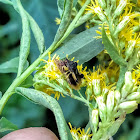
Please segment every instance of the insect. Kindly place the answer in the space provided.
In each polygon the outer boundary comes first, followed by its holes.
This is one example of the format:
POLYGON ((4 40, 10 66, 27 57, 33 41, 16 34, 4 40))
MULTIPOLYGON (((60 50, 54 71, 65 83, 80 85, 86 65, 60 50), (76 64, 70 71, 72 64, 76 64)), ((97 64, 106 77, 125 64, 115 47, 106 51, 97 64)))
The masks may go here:
POLYGON ((80 74, 77 68, 77 62, 71 61, 67 59, 63 60, 59 60, 55 59, 54 61, 58 68, 65 77, 67 81, 71 86, 72 88, 77 90, 78 89, 80 88, 81 81, 84 76, 83 74, 80 74))

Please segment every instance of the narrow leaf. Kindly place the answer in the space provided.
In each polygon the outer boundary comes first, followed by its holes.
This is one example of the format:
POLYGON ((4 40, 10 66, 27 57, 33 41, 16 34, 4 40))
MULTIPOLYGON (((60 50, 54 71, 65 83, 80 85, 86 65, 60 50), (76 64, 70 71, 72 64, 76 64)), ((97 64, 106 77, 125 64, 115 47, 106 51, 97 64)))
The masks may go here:
POLYGON ((122 87, 124 83, 125 74, 127 70, 127 67, 123 66, 120 66, 120 71, 119 78, 117 82, 117 88, 116 89, 120 91, 120 90, 122 87))
POLYGON ((61 57, 59 58, 65 58, 67 54, 68 55, 70 59, 71 58, 75 57, 74 61, 75 60, 79 60, 80 65, 81 64, 88 61, 94 57, 101 52, 104 48, 102 42, 102 40, 100 39, 97 40, 96 38, 93 38, 97 36, 96 30, 98 29, 98 26, 94 26, 96 27, 93 27, 82 32, 77 35, 75 35, 72 39, 67 42, 61 47, 56 51, 53 54, 55 53, 61 57))
POLYGON ((63 113, 61 109, 61 108, 58 103, 54 98, 43 92, 32 89, 25 88, 19 87, 17 87, 16 90, 16 92, 22 95, 28 99, 34 102, 35 103, 42 105, 45 107, 49 108, 54 113, 57 124, 58 129, 61 139, 62 140, 72 140, 72 139, 69 134, 71 133, 69 132, 67 132, 67 125, 64 118, 63 113))
POLYGON ((17 130, 18 129, 16 125, 7 120, 6 118, 2 117, 0 120, 0 132, 2 132, 10 130, 17 130))
MULTIPOLYGON (((20 57, 16 57, 12 59, 1 64, 0 67, 0 73, 17 73, 18 70, 19 58, 20 57)), ((29 64, 27 60, 24 67, 25 70, 27 68, 29 64)))
MULTIPOLYGON (((60 17, 62 17, 63 12, 64 10, 65 0, 57 0, 57 4, 60 17)), ((76 5, 78 0, 73 0, 73 7, 77 6, 76 5)))
POLYGON ((3 3, 12 5, 12 2, 9 0, 0 0, 0 2, 4 2, 3 3))
POLYGON ((57 0, 57 4, 60 17, 62 17, 64 6, 64 4, 65 0, 57 0))
POLYGON ((23 30, 21 39, 20 50, 19 61, 18 76, 21 75, 22 71, 23 73, 24 66, 27 60, 28 54, 29 56, 30 42, 30 31, 28 18, 25 12, 25 11, 22 6, 20 2, 20 0, 17 0, 17 4, 20 16, 21 16, 22 20, 22 30, 23 30))
POLYGON ((66 31, 66 30, 70 23, 71 17, 72 8, 73 4, 73 0, 58 0, 58 4, 59 2, 61 6, 61 4, 64 6, 63 11, 63 13, 60 25, 59 26, 59 27, 55 36, 54 43, 57 43, 62 37, 66 31))
POLYGON ((80 18, 77 23, 76 22, 75 28, 81 25, 92 18, 93 16, 93 14, 92 13, 89 13, 85 14, 82 16, 80 18))
POLYGON ((104 46, 110 56, 115 63, 119 65, 127 65, 126 61, 121 57, 113 45, 108 38, 105 31, 104 27, 102 27, 102 38, 104 46))
POLYGON ((41 30, 38 25, 32 17, 33 16, 31 16, 26 12, 27 15, 29 20, 30 24, 32 30, 38 46, 38 48, 41 54, 45 51, 45 42, 43 34, 41 30))

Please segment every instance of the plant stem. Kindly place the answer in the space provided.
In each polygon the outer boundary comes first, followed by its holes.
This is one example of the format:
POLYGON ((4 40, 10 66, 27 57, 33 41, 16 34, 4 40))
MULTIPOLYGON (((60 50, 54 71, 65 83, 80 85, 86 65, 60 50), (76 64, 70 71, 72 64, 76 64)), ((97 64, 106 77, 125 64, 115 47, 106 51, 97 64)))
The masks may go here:
POLYGON ((90 2, 92 0, 87 0, 78 13, 74 19, 69 26, 64 35, 61 39, 57 44, 59 46, 64 40, 72 31, 74 29, 77 22, 83 13, 86 7, 90 2))
POLYGON ((28 68, 28 69, 25 70, 21 76, 17 77, 14 81, 10 86, 2 97, 0 101, 0 114, 1 114, 4 107, 8 100, 11 96, 11 95, 15 93, 14 91, 16 87, 17 87, 31 74, 39 64, 40 63, 40 59, 42 59, 47 55, 50 50, 51 52, 55 50, 53 49, 54 47, 52 44, 41 56, 34 61, 35 62, 31 64, 28 68))
POLYGON ((77 15, 72 22, 68 28, 66 32, 59 42, 57 43, 52 43, 52 45, 39 57, 21 74, 21 76, 17 77, 14 81, 10 86, 2 97, 0 101, 0 114, 1 114, 4 107, 8 100, 11 96, 11 95, 15 93, 14 91, 16 87, 17 87, 32 73, 39 64, 40 63, 40 59, 42 59, 49 53, 47 52, 51 52, 52 53, 64 40, 71 32, 75 27, 76 22, 78 21, 84 11, 86 7, 90 2, 90 0, 87 0, 80 10, 77 15))

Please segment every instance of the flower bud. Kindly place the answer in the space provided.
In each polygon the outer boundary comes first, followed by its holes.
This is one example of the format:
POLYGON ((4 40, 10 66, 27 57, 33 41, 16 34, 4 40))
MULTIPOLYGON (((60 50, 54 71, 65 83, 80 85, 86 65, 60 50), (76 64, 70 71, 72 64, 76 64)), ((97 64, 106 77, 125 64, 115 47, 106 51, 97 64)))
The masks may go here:
POLYGON ((83 87, 87 85, 87 81, 84 79, 82 79, 81 83, 82 81, 81 86, 82 87, 83 87))
POLYGON ((127 3, 127 0, 120 0, 119 3, 119 4, 116 9, 114 13, 114 17, 112 18, 115 18, 120 15, 123 11, 123 10, 127 3))
POLYGON ((133 92, 137 92, 138 91, 138 87, 135 85, 134 84, 132 91, 133 92))
POLYGON ((98 106, 99 110, 99 114, 102 121, 105 121, 106 119, 106 106, 104 102, 103 101, 103 97, 102 96, 98 96, 96 99, 98 106))
POLYGON ((124 110, 127 114, 132 112, 136 109, 137 109, 138 104, 137 103, 136 101, 128 101, 121 103, 119 106, 120 109, 124 110))
POLYGON ((88 85, 86 89, 86 94, 90 96, 92 95, 92 85, 88 85))
POLYGON ((125 83, 121 90, 122 98, 124 98, 131 92, 134 85, 132 78, 132 75, 130 71, 127 71, 125 74, 125 83))
POLYGON ((107 104, 106 102, 107 110, 107 115, 108 119, 107 117, 108 121, 111 117, 114 106, 114 91, 110 91, 107 97, 107 104))
POLYGON ((125 119, 125 115, 121 115, 118 119, 114 121, 110 127, 108 129, 108 133, 111 137, 112 135, 113 137, 114 133, 115 135, 121 125, 124 121, 125 119))
POLYGON ((121 39, 119 43, 119 45, 122 51, 125 47, 125 41, 121 39))
POLYGON ((92 85, 90 84, 89 84, 86 89, 86 93, 87 99, 88 101, 93 93, 92 85))
POLYGON ((131 93, 130 95, 128 95, 126 99, 129 100, 135 100, 140 99, 140 92, 135 92, 131 93))
POLYGON ((97 96, 101 94, 100 80, 98 79, 93 79, 92 83, 93 85, 93 89, 95 96, 97 96))
POLYGON ((140 25, 136 25, 138 26, 134 26, 133 29, 134 32, 139 32, 140 30, 140 25))
POLYGON ((106 21, 106 18, 101 8, 98 6, 99 7, 95 7, 94 10, 94 11, 102 22, 106 21))
POLYGON ((123 30, 130 20, 130 17, 128 16, 124 16, 123 20, 118 24, 114 33, 114 36, 116 36, 119 32, 123 30))
POLYGON ((115 90, 115 98, 117 103, 119 103, 120 99, 120 92, 117 90, 115 90))
POLYGON ((105 102, 107 98, 107 96, 109 89, 105 88, 102 89, 103 102, 105 102))
POLYGON ((106 4, 105 0, 98 0, 98 2, 103 9, 107 8, 106 7, 106 4))
POLYGON ((135 43, 136 45, 136 40, 130 40, 128 43, 128 47, 125 52, 126 57, 125 60, 127 60, 132 54, 134 49, 135 43))
POLYGON ((129 71, 128 70, 125 74, 125 84, 129 86, 132 85, 133 85, 132 73, 129 71))
POLYGON ((93 109, 95 110, 92 110, 92 121, 91 119, 94 129, 95 133, 97 131, 99 120, 99 113, 97 109, 93 109))

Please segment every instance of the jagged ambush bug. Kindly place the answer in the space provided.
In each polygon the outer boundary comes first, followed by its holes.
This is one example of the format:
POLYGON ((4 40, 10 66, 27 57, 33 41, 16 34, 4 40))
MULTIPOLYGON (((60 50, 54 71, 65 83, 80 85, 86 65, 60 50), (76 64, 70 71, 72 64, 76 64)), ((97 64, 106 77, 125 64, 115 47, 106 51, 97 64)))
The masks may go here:
POLYGON ((65 77, 67 81, 73 89, 77 89, 76 90, 80 88, 82 77, 83 79, 84 75, 79 73, 79 72, 77 68, 77 62, 71 61, 67 59, 63 60, 61 60, 55 59, 54 61, 57 66, 61 72, 63 74, 64 74, 65 77))

